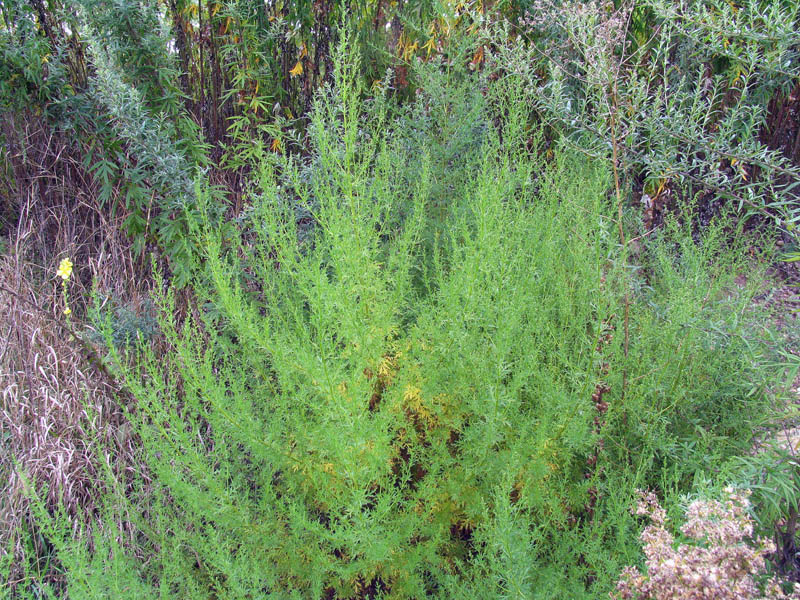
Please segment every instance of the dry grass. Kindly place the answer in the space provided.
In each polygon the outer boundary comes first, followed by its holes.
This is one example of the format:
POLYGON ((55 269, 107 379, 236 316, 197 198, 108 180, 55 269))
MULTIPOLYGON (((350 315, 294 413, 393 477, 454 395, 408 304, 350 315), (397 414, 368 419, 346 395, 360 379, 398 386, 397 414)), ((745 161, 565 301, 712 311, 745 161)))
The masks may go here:
POLYGON ((23 482, 30 479, 50 510, 60 503, 72 518, 75 526, 90 522, 104 484, 102 461, 119 474, 128 469, 137 469, 134 447, 120 404, 126 396, 105 370, 85 335, 86 327, 82 322, 93 284, 104 294, 135 308, 145 296, 146 273, 132 255, 130 242, 121 230, 122 210, 112 219, 108 210, 98 207, 90 179, 64 142, 40 130, 24 132, 28 146, 24 160, 17 156, 11 208, 5 216, 12 215, 17 223, 5 223, 5 253, 0 255, 0 554, 13 551, 16 564, 36 559, 28 554, 44 552, 42 539, 28 535, 28 547, 18 532, 31 526, 29 503, 23 482), (76 266, 67 286, 72 314, 69 321, 65 318, 61 282, 55 274, 60 259, 69 256, 76 266))
MULTIPOLYGON (((58 284, 50 278, 42 278, 36 266, 27 261, 19 242, 11 254, 0 258, 0 285, 14 293, 0 293, 0 437, 2 444, 0 457, 0 493, 0 544, 7 549, 11 538, 29 518, 28 498, 24 490, 24 478, 33 480, 49 507, 61 504, 75 520, 76 525, 91 518, 96 498, 102 487, 99 461, 105 461, 116 470, 134 465, 133 443, 123 426, 124 418, 118 402, 119 387, 99 368, 85 346, 72 334, 61 312, 58 284), (114 449, 113 456, 108 453, 109 447, 114 449)), ((19 538, 12 543, 18 560, 24 551, 19 538)))

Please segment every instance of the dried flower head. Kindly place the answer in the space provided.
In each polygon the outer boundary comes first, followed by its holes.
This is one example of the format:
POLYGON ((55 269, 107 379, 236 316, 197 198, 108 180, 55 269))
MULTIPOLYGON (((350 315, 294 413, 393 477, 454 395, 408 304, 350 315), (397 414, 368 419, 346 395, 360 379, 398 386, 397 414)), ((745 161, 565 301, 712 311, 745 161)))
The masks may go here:
POLYGON ((667 600, 763 600, 800 599, 800 589, 796 589, 790 597, 784 594, 778 582, 773 578, 761 589, 757 582, 758 576, 764 573, 766 556, 775 551, 774 543, 764 538, 754 539, 755 546, 746 542, 753 535, 753 524, 749 514, 749 491, 739 492, 727 487, 725 500, 698 500, 692 503, 686 512, 687 520, 679 530, 694 543, 675 546, 674 538, 666 529, 666 513, 653 493, 641 493, 634 514, 649 517, 651 522, 642 533, 647 574, 640 573, 636 567, 626 567, 622 572, 615 592, 610 597, 622 600, 636 599, 667 600))

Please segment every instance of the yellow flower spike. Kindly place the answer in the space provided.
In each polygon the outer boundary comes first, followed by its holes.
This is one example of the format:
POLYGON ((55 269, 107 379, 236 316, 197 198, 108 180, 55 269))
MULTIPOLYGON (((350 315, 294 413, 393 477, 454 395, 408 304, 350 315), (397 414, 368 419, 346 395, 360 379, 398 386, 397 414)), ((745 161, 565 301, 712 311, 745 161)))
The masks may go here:
POLYGON ((64 258, 60 263, 56 274, 65 282, 69 279, 72 273, 73 264, 69 258, 64 258))

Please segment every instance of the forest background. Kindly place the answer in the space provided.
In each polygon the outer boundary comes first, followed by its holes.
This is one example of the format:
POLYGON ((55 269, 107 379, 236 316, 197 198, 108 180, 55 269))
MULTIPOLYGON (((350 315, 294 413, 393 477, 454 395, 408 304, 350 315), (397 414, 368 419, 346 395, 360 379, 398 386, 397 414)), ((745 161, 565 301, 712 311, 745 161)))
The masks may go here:
POLYGON ((800 4, 792 0, 564 1, 232 0, 1 0, 0 5, 0 391, 0 593, 7 597, 412 598, 783 597, 800 575, 796 534, 799 492, 796 378, 800 337, 794 318, 800 186, 800 4))

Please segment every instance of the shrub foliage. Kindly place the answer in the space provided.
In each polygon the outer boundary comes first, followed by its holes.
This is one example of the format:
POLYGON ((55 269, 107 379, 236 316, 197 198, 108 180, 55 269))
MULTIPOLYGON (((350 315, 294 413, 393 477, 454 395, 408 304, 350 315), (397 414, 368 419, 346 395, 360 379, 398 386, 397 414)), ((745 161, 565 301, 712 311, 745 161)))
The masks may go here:
MULTIPOLYGON (((608 170, 562 150, 547 161, 524 127, 497 128, 491 117, 495 110, 520 111, 523 80, 496 80, 485 95, 474 96, 457 132, 476 147, 443 163, 446 148, 431 143, 408 158, 408 111, 438 115, 425 98, 406 110, 380 95, 364 103, 353 60, 338 62, 335 85, 317 100, 310 128, 313 152, 308 160, 261 161, 238 232, 216 226, 208 216, 214 199, 199 186, 198 219, 190 225, 204 251, 194 279, 199 301, 184 319, 177 319, 173 292, 161 281, 157 298, 159 326, 170 351, 157 355, 146 345, 132 364, 109 336, 108 345, 136 402, 127 409, 148 473, 146 480, 109 483, 134 495, 106 495, 106 520, 87 537, 65 535, 63 522, 45 518, 66 572, 70 596, 104 596, 122 588, 126 597, 397 597, 589 597, 611 588, 620 564, 634 554, 634 522, 628 511, 636 483, 687 491, 696 474, 746 449, 765 397, 749 390, 758 377, 759 344, 747 341, 747 289, 730 292, 742 252, 723 251, 722 237, 712 232, 698 245, 677 221, 648 245, 641 270, 630 270, 617 236, 616 207, 608 196, 608 170), (119 520, 132 520, 140 536, 131 546, 113 534, 119 520), (447 194, 436 194, 438 173, 453 172, 447 194), (627 345, 622 334, 625 297, 632 304, 627 345)), ((473 76, 455 69, 445 91, 473 76)))
MULTIPOLYGON (((24 90, 0 84, 0 109, 16 118, 3 135, 17 140, 30 110, 41 113, 43 137, 73 126, 91 141, 74 140, 69 156, 85 156, 71 173, 92 179, 90 201, 100 217, 121 210, 136 253, 159 248, 171 270, 154 278, 153 318, 96 296, 94 333, 69 327, 70 342, 102 346, 99 368, 119 385, 118 406, 88 402, 79 419, 90 443, 90 515, 81 519, 28 466, 4 459, 2 472, 15 472, 17 500, 27 493, 30 527, 9 537, 17 546, 36 535, 35 553, 5 553, 0 568, 12 596, 90 598, 598 598, 614 590, 622 566, 641 562, 637 519, 629 512, 638 488, 658 490, 668 511, 713 479, 745 477, 755 437, 774 421, 770 368, 784 367, 783 350, 765 333, 757 299, 770 255, 725 211, 697 228, 709 181, 729 195, 752 192, 751 204, 788 227, 798 218, 787 179, 771 197, 766 174, 756 185, 721 170, 718 158, 652 133, 670 105, 687 119, 679 133, 716 143, 722 154, 744 139, 747 165, 761 160, 793 177, 794 167, 753 140, 764 113, 742 130, 724 132, 761 101, 746 95, 753 76, 794 54, 793 32, 778 27, 782 42, 774 56, 757 53, 765 38, 754 39, 748 69, 727 85, 742 92, 718 101, 729 72, 723 64, 691 103, 692 80, 682 54, 695 46, 674 32, 684 15, 651 1, 652 14, 587 4, 552 32, 553 19, 523 22, 521 29, 484 22, 485 3, 381 9, 382 3, 360 2, 351 23, 334 25, 346 3, 203 3, 125 3, 124 21, 105 1, 83 0, 56 22, 40 2, 10 2, 2 30, 3 72, 46 94, 30 108, 24 90), (686 186, 659 220, 627 210, 629 190, 657 195, 688 174, 706 183, 686 186), (107 408, 119 422, 126 458, 117 462, 113 444, 90 427, 107 408), (552 56, 578 69, 566 78, 529 60, 545 35, 551 35, 552 56), (628 39, 657 26, 670 30, 660 47, 628 39), (714 123, 697 123, 699 113, 714 113, 714 123), (651 108, 653 117, 637 126, 638 114, 651 108)), ((745 9, 709 14, 709 25, 747 22, 745 9)), ((34 169, 5 188, 32 189, 34 169)), ((786 90, 785 71, 761 91, 786 90)), ((17 167, 27 160, 18 150, 2 155, 17 167)), ((500 2, 496 14, 514 14, 518 5, 500 2)))

